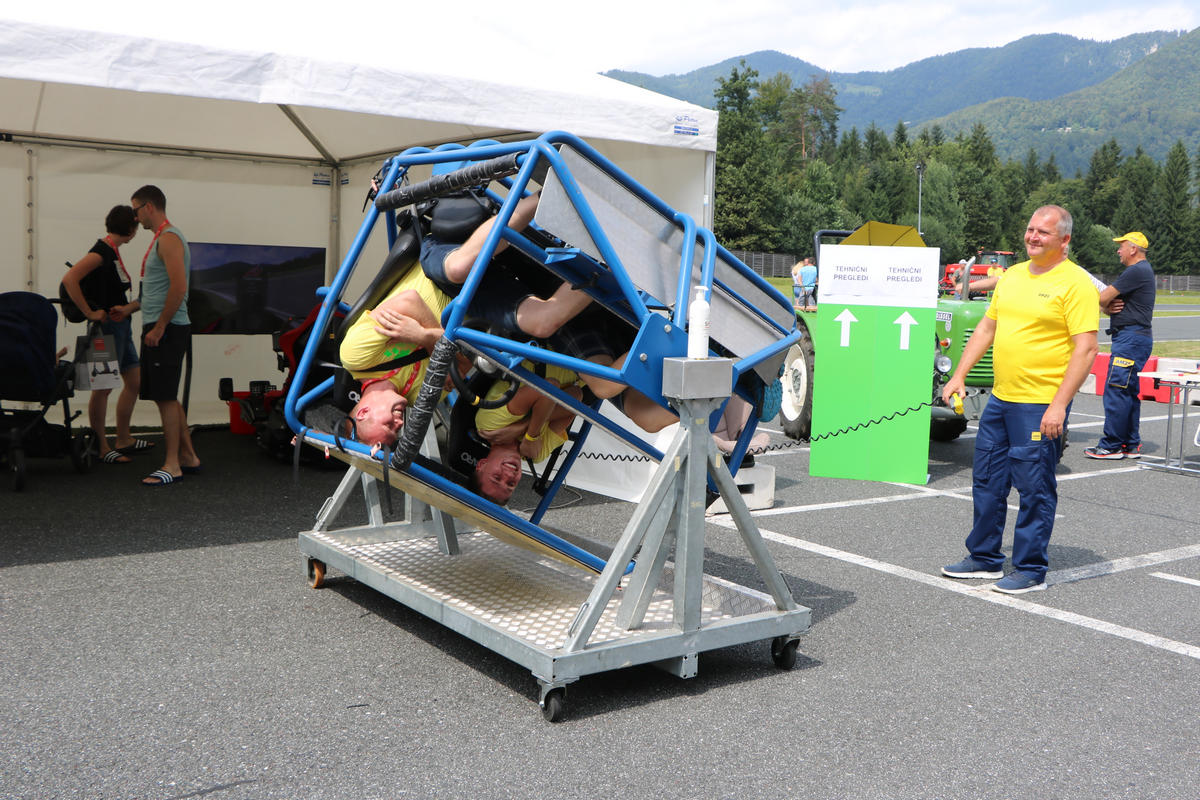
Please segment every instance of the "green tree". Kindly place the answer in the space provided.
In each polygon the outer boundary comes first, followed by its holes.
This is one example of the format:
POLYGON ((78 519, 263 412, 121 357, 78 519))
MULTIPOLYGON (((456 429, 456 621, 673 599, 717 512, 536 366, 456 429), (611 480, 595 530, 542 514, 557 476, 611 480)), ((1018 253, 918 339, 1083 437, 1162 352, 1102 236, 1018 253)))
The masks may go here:
POLYGON ((1122 234, 1130 231, 1139 230, 1144 232, 1153 231, 1152 219, 1159 169, 1157 164, 1139 147, 1136 152, 1123 163, 1119 175, 1119 199, 1110 227, 1122 234))
POLYGON ((803 257, 814 256, 812 238, 815 231, 822 229, 854 229, 863 222, 861 218, 849 212, 840 201, 838 189, 831 167, 820 159, 812 159, 806 166, 799 187, 784 198, 785 218, 785 234, 784 251, 803 257))
POLYGON ((1195 264, 1194 255, 1190 248, 1190 226, 1192 214, 1190 186, 1191 180, 1189 159, 1182 141, 1177 141, 1168 153, 1165 164, 1159 175, 1155 197, 1152 232, 1153 264, 1158 272, 1183 274, 1191 271, 1195 264))
POLYGON ((758 73, 743 62, 732 69, 728 78, 719 78, 715 95, 718 113, 718 146, 716 161, 714 232, 724 245, 731 248, 770 251, 776 248, 781 238, 782 206, 779 173, 780 160, 765 134, 762 107, 757 98, 758 73))
POLYGON ((972 128, 970 135, 965 142, 967 156, 970 162, 976 166, 984 175, 990 174, 998 164, 995 146, 988 133, 986 126, 982 123, 976 123, 972 128))
POLYGON ((1036 150, 1032 147, 1028 150, 1023 167, 1023 188, 1022 195, 1029 195, 1045 181, 1045 174, 1036 150))
POLYGON ((798 171, 809 159, 819 157, 832 160, 836 154, 837 132, 837 120, 841 110, 836 104, 836 90, 827 78, 813 78, 802 87, 793 87, 790 77, 781 72, 759 86, 759 96, 768 136, 776 140, 784 159, 789 176, 798 171))
POLYGON ((1004 236, 1001 227, 1003 221, 1002 206, 995 201, 1003 189, 994 176, 986 175, 975 163, 970 163, 958 170, 955 176, 957 189, 964 216, 964 243, 968 251, 972 253, 979 249, 994 249, 1004 236))
POLYGON ((1061 180, 1061 174, 1057 165, 1054 153, 1052 152, 1045 164, 1044 169, 1044 181, 1051 183, 1061 180))
POLYGON ((1115 139, 1111 139, 1093 152, 1085 180, 1085 186, 1089 196, 1087 202, 1089 211, 1095 220, 1103 224, 1111 221, 1119 199, 1118 193, 1119 185, 1118 175, 1121 155, 1120 147, 1115 139))
POLYGON ((885 132, 872 122, 865 133, 864 142, 866 157, 871 163, 878 163, 890 157, 892 152, 891 143, 885 132))

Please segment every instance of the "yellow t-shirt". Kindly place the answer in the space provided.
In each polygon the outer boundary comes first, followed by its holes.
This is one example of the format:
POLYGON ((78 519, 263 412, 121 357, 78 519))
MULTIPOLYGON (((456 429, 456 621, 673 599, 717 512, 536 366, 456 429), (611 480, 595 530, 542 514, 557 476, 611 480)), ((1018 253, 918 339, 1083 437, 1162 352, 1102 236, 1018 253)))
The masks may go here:
MULTIPOLYGON (((390 362, 415 350, 414 344, 395 342, 375 330, 375 320, 367 310, 352 325, 340 346, 340 356, 343 366, 357 379, 386 376, 391 370, 371 370, 374 366, 390 362)), ((419 265, 414 265, 389 294, 388 298, 409 289, 416 290, 436 318, 440 318, 451 299, 426 277, 419 265)), ((428 360, 423 359, 401 368, 389 378, 399 392, 410 386, 405 395, 410 404, 415 402, 423 382, 428 360)))
MULTIPOLYGON (((488 432, 498 430, 526 418, 513 414, 506 405, 493 409, 481 409, 476 412, 476 429, 482 432, 488 432)), ((565 442, 566 438, 559 435, 547 427, 541 439, 541 449, 534 459, 535 463, 539 463, 547 459, 554 450, 565 442)), ((563 387, 570 386, 577 382, 578 377, 575 372, 553 365, 546 365, 546 380, 552 381, 563 387)), ((510 385, 508 380, 496 380, 485 396, 485 401, 496 401, 506 392, 510 385)), ((534 366, 527 361, 522 365, 533 372, 534 366)))
POLYGON ((1073 335, 1098 330, 1099 314, 1098 293, 1086 271, 1067 259, 1041 275, 1030 273, 1028 261, 1015 265, 1004 272, 995 289, 986 315, 997 323, 993 348, 994 394, 1004 401, 1026 403, 1049 403, 1061 384, 1074 347, 1073 335))

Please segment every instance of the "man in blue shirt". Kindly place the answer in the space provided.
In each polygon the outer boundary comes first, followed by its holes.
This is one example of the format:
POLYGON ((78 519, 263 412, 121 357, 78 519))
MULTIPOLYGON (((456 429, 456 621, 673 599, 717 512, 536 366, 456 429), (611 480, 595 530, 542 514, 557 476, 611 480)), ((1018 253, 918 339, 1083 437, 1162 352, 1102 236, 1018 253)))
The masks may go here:
POLYGON ((1117 254, 1125 269, 1117 279, 1100 293, 1101 306, 1118 296, 1124 303, 1123 309, 1111 316, 1108 332, 1112 338, 1110 363, 1103 396, 1105 419, 1103 435, 1097 445, 1084 450, 1085 457, 1099 459, 1137 458, 1141 456, 1139 374, 1151 354, 1153 343, 1151 323, 1156 294, 1155 278, 1150 263, 1146 260, 1147 238, 1143 233, 1134 231, 1113 240, 1119 243, 1117 254))

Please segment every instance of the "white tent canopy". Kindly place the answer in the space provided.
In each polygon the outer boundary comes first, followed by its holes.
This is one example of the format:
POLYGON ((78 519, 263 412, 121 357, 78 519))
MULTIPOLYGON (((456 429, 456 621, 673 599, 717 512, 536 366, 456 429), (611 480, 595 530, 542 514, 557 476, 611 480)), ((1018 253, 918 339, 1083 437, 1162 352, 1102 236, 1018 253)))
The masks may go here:
MULTIPOLYGON (((488 138, 521 138, 557 128, 579 134, 678 209, 710 224, 717 113, 599 76, 513 63, 513 54, 504 53, 486 77, 461 75, 448 47, 442 64, 400 64, 405 48, 396 47, 388 66, 365 66, 269 52, 245 52, 163 40, 0 20, 0 242, 4 243, 0 290, 26 289, 53 296, 66 262, 78 260, 102 231, 103 214, 143 183, 156 183, 166 190, 173 220, 195 241, 326 247, 330 269, 336 266, 359 223, 367 181, 385 157, 409 147, 488 138)), ((268 344, 240 341, 251 337, 203 336, 197 343, 192 422, 214 421, 226 412, 215 400, 215 379, 228 374, 239 384, 250 379, 280 379, 268 344)), ((144 244, 141 236, 127 246, 126 261, 135 272, 144 244)), ((378 236, 365 258, 383 258, 378 236)))

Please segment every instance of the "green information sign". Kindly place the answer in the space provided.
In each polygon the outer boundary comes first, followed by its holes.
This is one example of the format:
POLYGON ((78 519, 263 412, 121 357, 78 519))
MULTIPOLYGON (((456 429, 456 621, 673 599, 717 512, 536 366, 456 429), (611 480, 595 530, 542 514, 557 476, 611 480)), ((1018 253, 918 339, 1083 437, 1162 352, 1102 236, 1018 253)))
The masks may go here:
POLYGON ((820 255, 820 295, 816 340, 821 344, 818 368, 815 372, 810 474, 817 476, 924 484, 928 479, 930 411, 927 403, 931 400, 939 255, 938 248, 822 245, 820 255))

